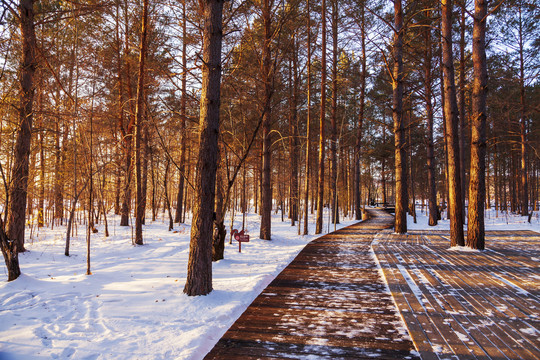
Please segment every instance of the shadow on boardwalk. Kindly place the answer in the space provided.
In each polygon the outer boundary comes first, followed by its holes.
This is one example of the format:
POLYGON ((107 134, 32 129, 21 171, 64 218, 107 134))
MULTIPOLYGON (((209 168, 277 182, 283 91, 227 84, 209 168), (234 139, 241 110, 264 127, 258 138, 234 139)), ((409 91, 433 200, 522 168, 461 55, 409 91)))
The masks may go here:
POLYGON ((205 359, 411 359, 420 357, 424 359, 540 359, 540 234, 528 231, 511 232, 507 231, 486 232, 487 251, 479 252, 449 250, 448 233, 443 231, 412 231, 405 235, 393 234, 391 228, 393 218, 380 210, 369 210, 371 219, 319 238, 308 244, 292 263, 261 293, 209 353, 205 359))
POLYGON ((304 248, 291 264, 263 291, 225 334, 205 359, 259 359, 263 358, 302 359, 349 359, 376 358, 380 359, 415 358, 411 353, 414 347, 396 310, 393 301, 381 276, 370 245, 376 234, 392 225, 392 218, 382 211, 371 210, 372 218, 367 221, 348 227, 314 240, 304 248))

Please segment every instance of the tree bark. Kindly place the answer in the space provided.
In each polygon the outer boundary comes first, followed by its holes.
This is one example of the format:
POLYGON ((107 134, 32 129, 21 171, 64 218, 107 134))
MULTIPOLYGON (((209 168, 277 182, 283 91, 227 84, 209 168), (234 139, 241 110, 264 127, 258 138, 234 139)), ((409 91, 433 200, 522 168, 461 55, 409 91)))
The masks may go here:
MULTIPOLYGON (((39 173, 40 178, 39 185, 38 213, 38 219, 37 223, 38 227, 43 227, 45 223, 45 193, 46 171, 44 141, 45 143, 45 131, 44 124, 43 115, 40 115, 38 120, 39 126, 38 138, 39 144, 39 156, 40 160, 39 173)), ((36 87, 39 87, 37 99, 36 103, 38 111, 42 112, 43 108, 43 92, 44 90, 42 84, 36 84, 36 87)))
MULTIPOLYGON (((131 84, 131 69, 130 56, 131 48, 129 42, 129 19, 128 15, 129 9, 128 1, 124 0, 124 13, 125 19, 124 23, 125 27, 125 51, 124 55, 125 61, 125 85, 127 92, 129 108, 129 122, 125 129, 123 124, 121 124, 122 134, 124 142, 125 160, 125 174, 122 201, 120 226, 129 226, 129 222, 131 202, 131 184, 133 173, 133 142, 136 118, 134 109, 133 108, 133 92, 131 84)), ((118 71, 122 71, 120 67, 118 71)))
POLYGON ((149 143, 149 132, 147 120, 148 116, 147 111, 145 111, 145 120, 143 124, 143 128, 144 132, 142 140, 142 144, 143 148, 142 155, 142 200, 141 204, 142 210, 142 224, 145 225, 147 204, 148 180, 148 166, 149 158, 151 155, 151 149, 149 143))
POLYGON ((271 41, 272 35, 270 10, 270 5, 269 0, 264 0, 262 15, 263 19, 265 36, 262 52, 263 63, 262 64, 262 74, 264 81, 264 105, 263 124, 262 177, 261 200, 261 216, 260 239, 267 240, 271 240, 271 221, 272 199, 271 168, 271 140, 270 136, 271 128, 271 102, 273 90, 273 74, 271 60, 271 41))
POLYGON ((33 115, 34 91, 34 76, 37 64, 36 55, 36 41, 34 25, 34 0, 21 0, 19 7, 19 16, 22 46, 19 78, 20 86, 19 122, 15 147, 15 156, 12 169, 11 184, 9 191, 7 237, 16 243, 13 251, 20 252, 25 252, 24 241, 25 217, 27 202, 27 197, 30 151, 33 115))
MULTIPOLYGON (((223 192, 223 175, 221 171, 218 171, 216 175, 216 185, 215 208, 215 213, 214 228, 212 250, 212 261, 218 261, 224 258, 224 251, 226 232, 224 223, 226 210, 226 205, 223 192)), ((219 162, 219 156, 220 156, 218 151, 218 164, 219 162)), ((230 192, 230 188, 226 191, 230 192)))
MULTIPOLYGON (((356 220, 362 220, 361 197, 361 149, 362 131, 364 119, 365 103, 366 77, 366 47, 365 40, 366 36, 365 27, 365 6, 362 4, 361 11, 361 47, 362 51, 361 76, 360 101, 359 108, 360 106, 358 121, 356 139, 356 143, 354 155, 354 183, 355 205, 355 216, 356 220)), ((384 173, 383 178, 384 180, 384 173)))
POLYGON ((460 159, 459 152, 458 113, 454 75, 454 68, 452 50, 452 0, 442 0, 442 19, 441 23, 444 89, 445 95, 444 110, 446 122, 446 128, 448 163, 448 184, 449 198, 448 211, 450 219, 450 228, 451 246, 464 246, 463 219, 463 206, 461 188, 460 159))
POLYGON ((178 188, 176 209, 175 222, 180 223, 184 221, 183 216, 184 195, 185 177, 186 147, 187 138, 186 127, 187 92, 187 30, 186 25, 187 21, 186 0, 183 0, 182 4, 183 12, 182 35, 183 35, 182 46, 182 85, 181 83, 182 88, 180 110, 180 140, 181 144, 180 165, 179 173, 180 173, 178 188))
POLYGON ((407 204, 407 183, 406 160, 405 141, 403 111, 403 39, 404 35, 403 20, 403 13, 401 0, 394 0, 394 26, 395 30, 393 50, 394 54, 394 64, 392 80, 393 96, 393 113, 394 133, 395 155, 395 233, 407 233, 407 220, 406 216, 407 204))
POLYGON ((487 6, 487 0, 475 0, 475 9, 473 29, 473 46, 472 55, 474 71, 473 85, 471 151, 469 194, 468 228, 467 235, 467 246, 476 249, 484 249, 485 244, 484 211, 486 190, 485 185, 486 126, 487 69, 485 45, 487 6))
POLYGON ((174 221, 171 210, 171 203, 168 191, 169 182, 168 184, 169 175, 170 163, 170 159, 171 158, 167 157, 164 176, 163 180, 163 184, 164 192, 163 190, 164 198, 164 209, 163 211, 167 210, 169 221, 168 231, 169 231, 173 230, 174 226, 174 221))
POLYGON ((65 181, 66 148, 68 131, 67 132, 61 124, 60 118, 55 123, 56 136, 55 143, 55 180, 54 193, 55 209, 54 218, 59 221, 60 225, 63 225, 64 207, 64 198, 63 194, 65 181), (62 147, 60 144, 60 136, 62 133, 62 147))
POLYGON ((331 137, 330 141, 331 155, 331 201, 332 217, 331 222, 334 224, 339 224, 339 208, 337 182, 338 172, 337 149, 337 107, 338 85, 338 75, 337 71, 338 55, 338 0, 333 0, 332 3, 332 48, 333 46, 332 53, 332 92, 331 115, 331 137))
POLYGON ((137 89, 137 96, 135 128, 135 161, 136 183, 135 240, 135 245, 143 245, 142 225, 144 217, 145 207, 143 188, 143 166, 141 158, 144 151, 143 146, 143 115, 145 106, 144 103, 144 84, 145 64, 147 48, 148 6, 148 0, 143 0, 143 8, 141 30, 141 36, 139 50, 139 63, 137 89))
POLYGON ((86 263, 87 267, 86 271, 86 275, 91 275, 91 235, 93 231, 94 227, 93 220, 93 199, 94 195, 93 184, 93 125, 94 107, 95 83, 93 84, 92 93, 91 108, 89 120, 90 125, 89 144, 89 157, 88 162, 89 170, 88 174, 89 179, 88 202, 87 224, 86 241, 87 248, 86 255, 86 263))
POLYGON ((326 141, 325 132, 326 106, 326 26, 326 0, 322 0, 321 5, 321 34, 322 38, 321 57, 321 99, 320 106, 319 137, 319 152, 318 175, 317 207, 316 222, 316 227, 315 234, 319 234, 322 233, 323 222, 324 200, 325 158, 326 141))
POLYGON ((18 278, 21 274, 18 257, 17 246, 17 242, 9 239, 6 234, 4 224, 0 217, 0 249, 2 252, 8 272, 8 281, 12 281, 18 278))
POLYGON ((217 158, 219 126, 221 67, 222 22, 223 0, 205 0, 202 4, 204 8, 202 86, 200 107, 199 138, 199 152, 197 166, 196 196, 197 196, 193 212, 189 258, 188 262, 187 279, 184 291, 188 296, 206 295, 212 291, 212 251, 213 217, 217 163, 217 158))
POLYGON ((307 90, 306 95, 307 99, 306 122, 306 150, 305 173, 304 209, 304 224, 303 235, 308 235, 308 219, 310 176, 310 145, 311 109, 311 29, 310 6, 310 0, 306 0, 307 26, 307 85, 307 90))
MULTIPOLYGON (((433 110, 431 99, 433 95, 432 92, 432 54, 431 27, 427 26, 425 30, 425 48, 424 71, 425 100, 426 104, 427 136, 427 161, 428 181, 429 225, 433 226, 437 225, 438 219, 437 197, 436 182, 435 176, 436 171, 433 136, 434 131, 433 126, 434 121, 433 110)), ((427 15, 429 18, 429 13, 427 15)))
POLYGON ((460 50, 459 73, 459 136, 460 158, 460 168, 461 186, 463 209, 465 209, 465 200, 467 188, 466 185, 466 172, 465 159, 466 137, 465 133, 466 125, 465 114, 466 116, 465 97, 465 45, 466 47, 465 38, 465 13, 466 1, 463 1, 460 5, 461 9, 460 28, 460 44, 459 42, 460 50))
POLYGON ((289 216, 291 220, 291 224, 293 227, 298 219, 298 205, 299 195, 298 172, 299 146, 298 121, 298 53, 296 43, 296 37, 293 36, 293 51, 291 64, 292 68, 292 79, 289 81, 291 89, 290 100, 290 111, 289 134, 290 162, 290 175, 291 179, 289 199, 289 216))
POLYGON ((520 67, 520 94, 521 110, 520 133, 520 151, 521 159, 520 157, 521 167, 521 186, 522 184, 521 192, 521 216, 529 216, 528 178, 527 165, 527 138, 526 134, 527 128, 526 124, 527 120, 526 111, 525 83, 524 64, 524 55, 523 32, 522 7, 521 1, 518 7, 519 15, 519 45, 520 67))

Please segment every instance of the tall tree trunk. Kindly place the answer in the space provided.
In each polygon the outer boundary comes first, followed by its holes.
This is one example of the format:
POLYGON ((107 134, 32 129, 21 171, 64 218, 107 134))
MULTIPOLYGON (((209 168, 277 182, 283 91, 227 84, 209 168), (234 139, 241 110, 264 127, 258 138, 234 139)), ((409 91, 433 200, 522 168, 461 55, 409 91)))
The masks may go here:
POLYGON ((41 128, 39 134, 39 143, 40 149, 39 147, 40 159, 40 183, 39 192, 38 215, 38 227, 44 227, 44 221, 45 209, 44 205, 45 197, 45 162, 44 139, 44 133, 43 122, 41 118, 41 128))
POLYGON ((337 115, 338 77, 337 69, 338 57, 338 0, 333 0, 332 3, 332 47, 333 45, 332 54, 332 87, 331 132, 330 147, 331 145, 331 195, 332 223, 339 224, 339 210, 337 184, 338 171, 337 152, 337 115))
POLYGON ((143 128, 144 128, 144 133, 142 143, 144 149, 142 157, 142 201, 141 205, 143 209, 142 210, 143 217, 142 220, 142 224, 145 225, 146 214, 147 204, 148 180, 148 167, 149 157, 151 156, 151 152, 149 144, 149 133, 148 124, 146 119, 148 119, 148 115, 144 115, 146 116, 145 121, 143 128))
POLYGON ((448 165, 449 204, 448 209, 450 220, 450 228, 451 246, 464 246, 463 219, 463 206, 461 188, 460 159, 459 155, 458 112, 455 86, 454 75, 454 68, 452 50, 452 0, 442 0, 442 19, 441 23, 444 88, 445 96, 444 110, 446 118, 446 126, 448 165))
MULTIPOLYGON (((131 202, 131 184, 133 173, 133 142, 136 118, 135 113, 135 109, 133 109, 133 90, 131 84, 131 64, 130 57, 131 47, 129 43, 129 34, 131 33, 129 29, 129 8, 128 1, 124 0, 124 15, 125 37, 124 41, 125 53, 125 85, 127 92, 129 108, 129 122, 122 134, 123 135, 125 156, 125 173, 121 213, 121 217, 120 226, 129 226, 129 222, 131 202)), ((123 130, 123 124, 121 124, 122 128, 123 130)))
POLYGON ((122 195, 121 213, 121 217, 120 226, 129 226, 130 207, 131 197, 131 180, 133 171, 132 146, 132 139, 133 135, 131 131, 126 133, 125 140, 124 152, 125 158, 125 174, 122 195))
POLYGON ((187 279, 184 291, 188 296, 206 295, 212 291, 212 249, 213 219, 218 147, 220 95, 221 69, 222 19, 222 15, 224 0, 203 0, 204 10, 202 80, 202 89, 200 105, 199 138, 199 153, 197 167, 196 193, 197 197, 194 206, 191 232, 190 251, 188 263, 187 279))
POLYGON ((21 274, 18 257, 17 248, 17 241, 11 241, 7 236, 5 232, 5 226, 0 216, 0 249, 3 255, 8 272, 8 281, 12 281, 18 278, 21 274))
POLYGON ((466 25, 465 21, 466 1, 463 1, 460 5, 461 9, 460 24, 460 41, 459 45, 460 47, 459 90, 459 139, 460 161, 461 190, 462 196, 463 209, 465 209, 466 185, 466 171, 465 161, 466 136, 465 130, 466 126, 465 113, 465 48, 466 45, 465 40, 465 30, 466 25))
POLYGON ((362 220, 361 197, 361 150, 362 130, 364 118, 365 102, 366 78, 366 47, 365 40, 366 36, 365 27, 365 6, 362 4, 361 11, 361 48, 362 53, 360 95, 359 114, 357 128, 355 152, 354 153, 354 183, 355 205, 355 216, 356 220, 362 220))
POLYGON ((263 63, 262 66, 262 74, 264 81, 264 102, 263 127, 263 143, 262 166, 261 213, 260 239, 271 240, 271 221, 272 199, 271 168, 271 140, 270 136, 271 128, 271 102, 273 90, 273 74, 271 60, 271 44, 272 36, 270 6, 270 0, 264 0, 262 15, 263 19, 265 36, 262 52, 263 63))
POLYGON ((298 119, 298 113, 297 109, 298 105, 298 54, 295 35, 293 37, 293 51, 291 64, 292 68, 292 79, 289 81, 291 89, 290 100, 289 146, 290 150, 290 174, 291 180, 289 199, 289 216, 291 220, 291 224, 293 227, 298 219, 298 203, 299 197, 298 170, 299 148, 298 119))
MULTIPOLYGON (((221 171, 218 171, 216 175, 216 186, 215 209, 214 231, 213 235, 212 254, 212 261, 218 261, 224 258, 224 252, 226 232, 224 223, 227 203, 225 201, 223 191, 223 175, 221 171)), ((219 153, 218 151, 218 164, 219 162, 219 153)), ((230 188, 226 191, 230 192, 230 188)))
POLYGON ((120 202, 121 182, 121 173, 120 166, 119 164, 116 170, 116 185, 114 201, 114 214, 116 215, 120 215, 121 208, 120 206, 120 202))
POLYGON ((184 193, 185 177, 186 147, 187 138, 186 129, 186 120, 187 112, 186 114, 187 96, 186 92, 187 90, 187 29, 186 25, 187 21, 186 0, 183 0, 182 4, 183 12, 182 35, 183 35, 182 44, 182 88, 180 110, 180 143, 181 141, 180 168, 179 170, 180 174, 178 187, 175 222, 180 223, 184 221, 182 214, 183 214, 184 193))
POLYGON ((407 183, 406 162, 405 141, 403 111, 403 39, 404 35, 403 20, 402 0, 394 0, 394 25, 395 31, 393 48, 394 64, 392 80, 393 96, 393 113, 394 133, 395 155, 395 233, 407 233, 407 219, 406 215, 407 205, 407 183))
MULTIPOLYGON (((448 201, 448 193, 449 195, 448 186, 448 148, 447 123, 446 115, 444 109, 444 105, 446 101, 445 93, 444 80, 444 72, 442 71, 443 63, 443 58, 442 51, 439 54, 439 65, 440 71, 439 70, 440 80, 441 105, 443 108, 442 113, 444 146, 445 161, 444 165, 444 177, 445 179, 443 189, 443 194, 442 198, 443 202, 443 208, 447 207, 448 201)), ((443 218, 439 215, 439 219, 443 218)), ((447 212, 447 219, 448 217, 448 210, 447 212)))
POLYGON ((139 50, 139 67, 138 72, 137 95, 135 130, 135 161, 136 183, 136 194, 135 245, 143 245, 142 226, 145 209, 145 203, 143 189, 143 165, 141 161, 142 153, 146 150, 141 148, 143 147, 143 133, 144 131, 143 116, 145 105, 144 85, 145 63, 147 48, 148 6, 148 0, 143 0, 143 8, 141 30, 141 36, 139 50))
POLYGON ((498 218, 500 210, 501 212, 502 210, 502 175, 500 169, 500 156, 497 152, 495 144, 494 147, 494 171, 495 179, 494 177, 495 193, 495 203, 496 217, 498 218))
POLYGON ((484 249, 485 244, 484 213, 485 193, 486 195, 485 180, 486 130, 486 108, 487 86, 487 70, 485 44, 487 9, 487 0, 475 0, 475 8, 473 30, 473 46, 472 55, 474 71, 473 86, 471 149, 470 178, 469 189, 469 201, 467 242, 467 246, 476 249, 484 249))
POLYGON ((152 222, 156 221, 157 213, 157 201, 156 190, 158 181, 156 178, 156 172, 154 162, 154 158, 151 154, 150 157, 150 164, 151 176, 152 190, 151 195, 152 217, 152 222))
MULTIPOLYGON (((118 97, 117 102, 118 120, 117 118, 118 126, 117 132, 118 130, 120 133, 121 139, 119 139, 124 151, 124 157, 126 152, 125 143, 126 134, 124 128, 124 113, 123 83, 122 60, 121 50, 122 46, 120 36, 120 5, 117 1, 115 10, 116 15, 115 38, 117 54, 117 66, 118 72, 117 81, 118 97)), ((121 215, 121 208, 120 201, 122 188, 121 175, 121 161, 119 161, 117 171, 117 178, 115 194, 115 215, 121 215)))
POLYGON ((66 148, 68 131, 61 125, 60 118, 55 123, 55 130, 56 134, 55 145, 55 185, 54 190, 55 212, 54 218, 58 220, 61 225, 63 224, 64 208, 64 199, 63 192, 64 190, 65 174, 66 148), (60 136, 62 132, 62 147, 60 144, 60 136))
POLYGON ((519 36, 519 46, 520 68, 520 91, 521 113, 520 129, 521 161, 521 186, 522 184, 521 192, 521 216, 528 216, 529 212, 528 184, 527 163, 527 139, 526 134, 527 128, 526 121, 527 123, 525 88, 524 57, 523 30, 522 9, 521 2, 518 7, 519 17, 519 30, 518 28, 519 36))
MULTIPOLYGON (((37 64, 36 57, 36 41, 34 25, 34 0, 20 0, 19 15, 22 47, 19 77, 20 87, 19 122, 15 147, 15 156, 12 169, 11 184, 9 191, 7 238, 16 243, 11 253, 25 252, 24 241, 25 217, 27 202, 27 195, 31 138, 33 116, 34 90, 34 76, 37 64)), ((12 280, 20 275, 20 269, 7 270, 14 276, 12 280)), ((19 262, 13 259, 9 261, 14 264, 19 262)))
POLYGON ((170 158, 168 157, 167 156, 163 183, 164 192, 163 190, 164 198, 164 207, 163 211, 167 210, 167 212, 169 220, 169 224, 168 231, 169 231, 173 230, 174 226, 174 221, 172 216, 171 207, 171 203, 168 191, 169 181, 168 183, 169 176, 170 162, 170 158))
POLYGON ((91 275, 91 235, 94 229, 93 210, 93 198, 94 194, 93 185, 93 126, 94 106, 95 84, 94 82, 92 91, 91 108, 89 121, 90 125, 89 144, 89 157, 88 162, 89 170, 88 174, 89 179, 88 202, 87 226, 86 239, 87 250, 86 255, 86 264, 87 266, 86 275, 91 275))
MULTIPOLYGON (((433 131, 434 133, 433 124, 434 120, 432 102, 431 104, 432 92, 432 54, 431 27, 427 26, 425 30, 425 48, 424 71, 425 100, 426 104, 427 136, 427 161, 428 181, 429 225, 433 226, 437 225, 438 219, 437 196, 436 181, 435 177, 436 169, 434 152, 433 131)), ((430 14, 428 12, 427 17, 429 18, 430 14)))
POLYGON ((306 130, 306 150, 305 173, 304 209, 304 224, 303 235, 308 235, 308 219, 310 176, 310 144, 311 110, 311 29, 310 6, 310 0, 306 0, 307 26, 307 91, 306 95, 307 99, 306 130))
POLYGON ((318 175, 317 207, 316 222, 316 227, 315 234, 319 234, 322 233, 323 222, 324 200, 325 158, 326 143, 325 130, 326 108, 326 0, 322 0, 321 5, 321 29, 322 42, 321 53, 321 98, 320 104, 319 139, 319 152, 318 175))
MULTIPOLYGON (((382 201, 385 207, 387 203, 387 190, 386 169, 386 156, 382 156, 381 167, 381 172, 382 194, 382 201)), ((381 127, 383 143, 386 143, 386 130, 385 126, 381 127)), ((386 125, 386 118, 383 113, 383 121, 386 125)))
MULTIPOLYGON (((409 182, 408 180, 410 192, 409 197, 410 201, 409 210, 409 214, 413 216, 413 222, 417 224, 416 213, 416 198, 414 185, 415 183, 412 147, 412 139, 411 135, 412 127, 412 120, 411 110, 408 111, 408 120, 407 124, 408 130, 409 166, 409 182)), ((409 108, 412 109, 414 105, 410 104, 409 108)))

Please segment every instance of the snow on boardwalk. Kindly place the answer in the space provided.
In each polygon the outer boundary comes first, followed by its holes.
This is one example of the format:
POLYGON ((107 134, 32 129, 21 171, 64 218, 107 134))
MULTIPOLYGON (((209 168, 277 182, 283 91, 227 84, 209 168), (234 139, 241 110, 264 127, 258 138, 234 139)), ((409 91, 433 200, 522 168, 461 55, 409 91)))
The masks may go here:
POLYGON ((225 334, 205 359, 251 359, 270 358, 313 359, 356 359, 367 358, 390 359, 417 358, 405 326, 399 317, 388 289, 382 277, 370 246, 375 235, 392 224, 392 217, 379 210, 370 210, 372 219, 343 229, 317 239, 306 246, 289 266, 263 291, 225 334))
POLYGON ((406 323, 416 348, 424 359, 540 359, 540 234, 530 231, 492 231, 486 233, 486 251, 474 251, 463 249, 449 249, 448 231, 412 231, 405 235, 393 234, 387 230, 378 235, 372 245, 400 313, 406 323))

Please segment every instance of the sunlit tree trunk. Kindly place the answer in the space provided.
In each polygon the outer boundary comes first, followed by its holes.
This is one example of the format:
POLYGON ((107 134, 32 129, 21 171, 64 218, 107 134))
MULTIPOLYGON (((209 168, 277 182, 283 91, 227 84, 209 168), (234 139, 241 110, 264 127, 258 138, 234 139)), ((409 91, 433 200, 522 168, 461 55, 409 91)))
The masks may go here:
POLYGON ((206 0, 201 2, 204 8, 202 80, 200 108, 199 135, 199 152, 197 166, 196 197, 193 212, 189 258, 188 262, 187 279, 184 291, 188 296, 206 295, 212 291, 212 252, 213 218, 217 162, 219 123, 221 67, 222 22, 223 0, 206 0))
POLYGON ((337 181, 338 173, 337 148, 337 118, 338 76, 337 70, 338 54, 338 0, 332 0, 332 12, 331 16, 332 20, 331 24, 332 30, 332 91, 331 114, 330 153, 331 151, 331 179, 330 183, 331 193, 330 201, 331 212, 331 222, 335 224, 339 224, 339 210, 337 181))
POLYGON ((394 133, 395 155, 395 233, 407 233, 407 220, 406 216, 407 202, 407 182, 405 141, 403 111, 403 41, 404 34, 402 5, 401 0, 394 0, 394 25, 395 31, 393 48, 394 64, 392 80, 393 94, 393 113, 394 133))
POLYGON ((44 142, 44 133, 43 122, 41 118, 41 127, 39 135, 39 143, 40 149, 39 147, 40 159, 40 183, 39 192, 38 215, 38 227, 43 227, 44 225, 45 205, 44 207, 45 197, 45 185, 46 171, 44 142))
POLYGON ((289 216, 291 220, 291 224, 293 227, 298 219, 298 205, 299 195, 298 172, 299 149, 298 118, 298 54, 296 42, 296 37, 293 37, 292 61, 290 63, 290 77, 289 81, 290 91, 289 139, 290 157, 290 181, 289 206, 289 216))
POLYGON ((466 26, 465 21, 466 1, 463 1, 460 5, 461 9, 460 20, 460 39, 459 46, 460 50, 459 69, 459 136, 460 158, 460 166, 461 188, 463 207, 465 210, 465 201, 467 189, 466 184, 465 147, 466 149, 466 114, 465 107, 466 109, 465 92, 465 49, 466 45, 465 40, 465 34, 466 26))
POLYGON ((144 96, 144 84, 145 64, 147 48, 148 7, 148 0, 143 0, 143 8, 141 30, 141 36, 139 50, 139 67, 138 72, 137 95, 135 130, 135 162, 136 182, 135 235, 135 245, 143 245, 142 226, 145 208, 144 199, 145 195, 143 192, 143 165, 141 158, 145 149, 143 149, 143 117, 145 105, 144 96))
POLYGON ((186 25, 187 21, 186 4, 186 0, 183 0, 182 4, 183 12, 182 35, 183 35, 182 44, 182 88, 180 108, 180 140, 181 144, 180 165, 179 173, 180 173, 178 188, 175 221, 179 223, 184 221, 182 216, 183 212, 184 194, 185 178, 186 146, 187 139, 186 126, 187 93, 186 95, 187 87, 187 30, 186 25))
POLYGON ((366 38, 365 25, 365 7, 361 6, 361 47, 362 51, 361 70, 361 76, 359 108, 360 108, 359 112, 356 137, 356 143, 354 155, 354 183, 355 205, 355 216, 356 220, 362 219, 361 198, 361 151, 362 129, 364 120, 365 102, 366 78, 366 46, 365 42, 366 38))
POLYGON ((427 129, 427 161, 428 181, 429 225, 433 226, 437 225, 438 220, 437 199, 437 194, 435 174, 436 170, 434 151, 433 135, 434 131, 433 126, 434 119, 432 103, 432 65, 432 53, 431 28, 426 26, 425 33, 425 43, 424 66, 424 78, 426 111, 427 129))
POLYGON ((163 181, 163 186, 164 192, 163 190, 164 200, 164 207, 163 211, 167 210, 167 214, 169 219, 169 224, 168 229, 169 231, 173 230, 174 226, 174 221, 171 210, 171 204, 168 187, 169 189, 169 176, 170 162, 170 157, 166 157, 166 161, 164 176, 163 181))
POLYGON ((141 203, 142 211, 142 224, 145 225, 146 221, 147 198, 148 184, 148 164, 150 155, 149 132, 148 125, 147 121, 148 117, 146 106, 145 107, 145 119, 143 123, 142 150, 142 165, 141 163, 142 171, 142 179, 141 177, 142 185, 142 196, 141 203))
POLYGON ((524 55, 523 30, 522 7, 521 4, 518 6, 519 18, 518 28, 519 42, 520 72, 520 95, 521 109, 520 132, 520 150, 521 159, 520 157, 521 167, 521 216, 528 216, 529 212, 528 182, 527 159, 527 138, 526 134, 527 128, 526 122, 527 122, 525 90, 525 75, 524 70, 525 64, 524 55))
MULTIPOLYGON (((17 132, 9 193, 7 232, 7 237, 15 243, 12 247, 12 254, 25 251, 24 242, 25 216, 27 205, 27 194, 29 167, 29 161, 32 129, 34 94, 34 76, 37 64, 36 55, 36 41, 34 25, 34 0, 21 0, 19 6, 19 17, 21 36, 21 57, 19 77, 20 88, 19 99, 19 122, 17 132)), ((19 276, 20 270, 14 268, 8 270, 8 277, 12 280, 19 276)), ((13 259, 9 262, 14 264, 19 262, 13 259)))
MULTIPOLYGON (((216 261, 220 260, 224 258, 224 251, 226 232, 224 222, 226 210, 226 205, 223 192, 223 175, 222 171, 218 171, 216 175, 216 185, 215 208, 215 212, 214 229, 212 249, 212 261, 216 261)), ((219 153, 218 151, 218 164, 219 162, 219 153)))
POLYGON ((460 159, 459 154, 458 113, 454 75, 454 69, 452 49, 452 0, 442 0, 442 19, 441 23, 444 89, 445 95, 444 109, 446 120, 446 128, 448 163, 448 184, 449 198, 448 211, 450 219, 450 228, 451 246, 464 246, 463 219, 463 206, 461 188, 460 159))
POLYGON ((311 35, 310 0, 306 0, 307 26, 307 85, 306 95, 307 99, 306 130, 306 150, 305 173, 304 210, 304 225, 303 234, 308 235, 308 219, 309 211, 308 211, 310 180, 310 147, 311 107, 311 35))
POLYGON ((326 144, 325 128, 326 110, 326 30, 326 0, 322 0, 321 5, 321 34, 322 38, 321 57, 321 91, 319 131, 319 152, 318 175, 317 207, 316 222, 316 227, 315 234, 319 234, 322 233, 323 221, 324 199, 325 160, 326 144))
POLYGON ((95 86, 93 83, 92 93, 91 108, 89 120, 90 125, 89 142, 89 157, 88 162, 89 172, 88 207, 87 222, 86 243, 87 247, 86 256, 86 263, 87 267, 86 271, 86 275, 91 275, 91 235, 94 229, 93 210, 94 195, 93 182, 93 127, 95 86))
POLYGON ((272 204, 271 163, 271 121, 272 117, 271 110, 271 102, 273 90, 273 73, 271 61, 271 44, 272 36, 270 6, 270 0, 264 0, 263 9, 262 13, 264 26, 264 42, 262 52, 262 74, 264 81, 264 104, 263 125, 262 176, 261 199, 261 216, 260 239, 271 240, 271 216, 272 204))
MULTIPOLYGON (((129 5, 127 0, 124 0, 124 16, 125 36, 124 40, 125 44, 124 62, 125 70, 125 86, 127 93, 129 107, 128 124, 122 132, 124 142, 125 160, 125 174, 122 198, 121 217, 120 226, 129 226, 129 222, 131 203, 131 187, 133 172, 133 142, 135 126, 135 110, 133 107, 133 92, 131 84, 131 63, 130 59, 131 47, 129 43, 129 34, 131 33, 129 29, 129 5)), ((124 125, 122 124, 122 129, 124 129, 124 125)))
POLYGON ((487 70, 485 44, 487 9, 487 0, 475 0, 475 8, 473 30, 473 46, 472 55, 474 71, 473 84, 471 151, 471 158, 469 192, 468 230, 467 233, 467 246, 476 249, 484 249, 485 243, 484 214, 485 192, 486 194, 485 183, 486 127, 486 108, 487 86, 487 70))

